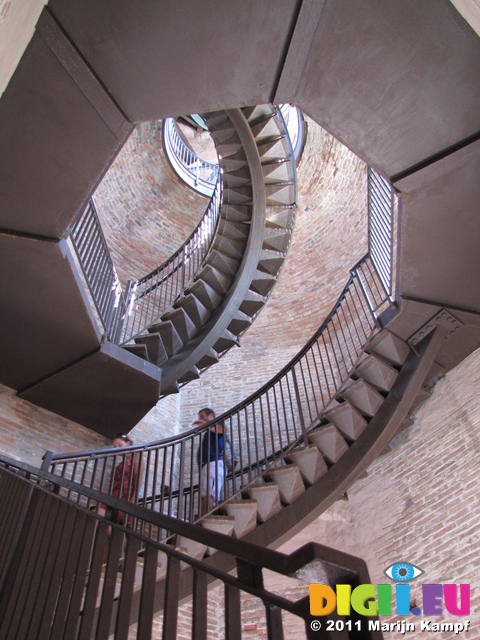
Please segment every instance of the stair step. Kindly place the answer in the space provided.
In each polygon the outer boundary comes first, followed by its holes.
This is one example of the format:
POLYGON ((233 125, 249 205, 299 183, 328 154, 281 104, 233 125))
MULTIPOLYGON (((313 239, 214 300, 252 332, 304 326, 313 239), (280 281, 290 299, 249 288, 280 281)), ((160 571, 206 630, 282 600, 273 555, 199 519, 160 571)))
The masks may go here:
POLYGON ((148 359, 147 349, 145 345, 141 344, 128 344, 123 346, 124 349, 132 354, 145 360, 149 360, 148 359))
POLYGON ((256 141, 262 140, 266 138, 272 138, 277 137, 281 131, 279 123, 275 112, 271 111, 270 113, 262 117, 255 119, 255 124, 251 124, 251 131, 256 141))
POLYGON ((218 155, 223 159, 233 156, 235 156, 241 151, 244 155, 243 146, 239 139, 237 134, 233 134, 235 135, 230 138, 214 144, 218 155))
POLYGON ((225 220, 234 222, 239 223, 250 223, 252 214, 252 209, 251 205, 236 205, 223 202, 221 209, 221 215, 225 220))
MULTIPOLYGON (((232 535, 234 530, 235 518, 227 515, 209 515, 199 521, 200 525, 209 530, 224 534, 225 535, 232 535)), ((206 553, 211 554, 215 552, 215 549, 209 547, 206 553)))
POLYGON ((291 182, 286 182, 270 184, 265 184, 266 200, 267 206, 289 205, 295 203, 295 187, 294 183, 290 181, 291 182))
POLYGON ((189 293, 178 300, 175 304, 175 308, 182 308, 197 328, 203 327, 211 316, 210 312, 202 303, 198 298, 191 293, 189 293))
POLYGON ((198 277, 215 291, 223 296, 223 294, 227 292, 231 285, 232 279, 224 273, 210 264, 208 264, 199 272, 198 277))
POLYGON ((384 401, 384 397, 366 382, 361 378, 342 390, 342 396, 348 400, 359 412, 366 416, 370 417, 374 416, 384 401))
POLYGON ((186 383, 200 378, 200 372, 196 365, 186 372, 186 373, 179 377, 178 382, 179 383, 186 383))
POLYGON ((366 351, 368 353, 374 353, 393 365, 400 366, 404 363, 410 351, 410 347, 402 340, 389 331, 385 329, 374 336, 367 346, 366 351))
MULTIPOLYGON (((210 253, 209 260, 209 264, 222 273, 227 276, 231 277, 235 276, 237 272, 239 267, 240 261, 224 254, 215 249, 210 253)), ((204 279, 203 274, 201 279, 204 279)))
POLYGON ((155 365, 160 366, 168 360, 168 355, 161 337, 159 333, 150 333, 145 335, 135 338, 136 343, 145 345, 149 361, 155 365))
POLYGON ((242 239, 238 240, 230 238, 217 234, 213 245, 215 249, 219 251, 223 254, 232 258, 237 259, 241 259, 244 255, 246 244, 246 240, 242 239))
POLYGON ((248 163, 243 148, 237 153, 229 156, 222 156, 222 158, 219 158, 219 163, 225 174, 241 170, 248 167, 248 163))
POLYGON ((210 126, 209 129, 210 133, 215 144, 220 144, 228 140, 232 139, 232 137, 236 135, 236 131, 230 119, 227 117, 224 121, 218 124, 213 131, 210 131, 210 126))
POLYGON ((290 155, 288 144, 285 135, 279 135, 277 139, 269 139, 258 144, 257 147, 260 157, 262 163, 269 163, 272 161, 282 159, 290 155))
POLYGON ((240 311, 236 311, 231 321, 228 326, 228 331, 230 331, 233 335, 237 336, 250 327, 252 323, 252 319, 248 316, 240 311))
POLYGON ((275 251, 271 251, 264 249, 261 251, 260 258, 258 264, 258 269, 275 277, 276 277, 283 265, 285 260, 285 254, 280 254, 275 251))
POLYGON ((263 122, 269 119, 274 111, 274 109, 271 105, 265 104, 242 108, 242 112, 249 123, 251 127, 258 123, 263 122))
POLYGON ((314 443, 329 462, 333 463, 337 462, 348 449, 348 445, 343 437, 334 424, 326 424, 312 431, 308 434, 309 440, 314 443))
POLYGON ((177 332, 184 344, 196 335, 197 329, 194 323, 187 314, 184 309, 180 308, 173 309, 164 314, 162 318, 168 321, 171 321, 177 332))
POLYGON ((296 464, 299 469, 303 479, 307 484, 312 485, 321 477, 327 473, 328 469, 324 459, 321 455, 317 446, 310 446, 305 448, 292 451, 285 459, 290 462, 296 464))
POLYGON ((266 228, 264 234, 263 244, 263 248, 284 253, 287 251, 291 238, 291 232, 280 229, 270 228, 266 228))
POLYGON ((249 290, 239 308, 242 312, 251 317, 252 317, 264 306, 265 302, 264 297, 257 293, 253 291, 249 290))
POLYGON ((220 131, 225 128, 233 127, 230 119, 227 114, 223 111, 215 111, 211 112, 206 112, 201 115, 205 122, 213 138, 216 131, 220 131))
POLYGON ((210 349, 207 353, 203 355, 201 359, 196 363, 197 368, 201 370, 212 365, 217 363, 219 360, 218 354, 216 353, 214 349, 210 349))
POLYGON ((223 197, 225 202, 231 203, 237 205, 247 205, 252 203, 252 191, 250 187, 244 187, 230 188, 228 187, 223 189, 223 197))
POLYGON ((273 468, 268 470, 264 473, 264 477, 273 481, 278 485, 281 501, 289 505, 305 491, 305 486, 298 467, 294 465, 288 465, 283 467, 273 468))
POLYGON ((228 516, 234 517, 233 537, 240 538, 256 528, 257 522, 257 502, 254 500, 241 500, 239 501, 234 501, 224 504, 222 508, 226 510, 228 516))
POLYGON ((187 294, 192 293, 205 307, 207 309, 211 311, 215 310, 218 306, 223 298, 220 294, 207 283, 205 281, 198 279, 190 285, 186 291, 187 294))
POLYGON ((177 353, 183 346, 183 342, 171 321, 163 321, 152 326, 148 329, 149 333, 158 333, 163 343, 165 350, 170 357, 177 353))
POLYGON ((290 207, 277 207, 267 209, 267 227, 272 228, 285 229, 290 230, 292 227, 294 216, 294 209, 290 207))
POLYGON ((250 226, 240 222, 227 220, 222 218, 219 222, 218 229, 218 233, 219 233, 226 238, 237 240, 246 241, 248 237, 250 230, 250 226))
POLYGON ((219 339, 218 339, 213 348, 219 354, 235 345, 237 346, 239 345, 238 340, 235 335, 233 335, 230 331, 226 330, 219 339))
POLYGON ((341 433, 351 440, 356 440, 362 432, 367 427, 367 422, 363 416, 351 405, 347 402, 339 404, 324 414, 326 420, 333 423, 341 433))
POLYGON ((373 354, 369 354, 357 367, 355 373, 375 389, 387 392, 391 389, 398 375, 398 371, 388 364, 373 354))
MULTIPOLYGON (((175 547, 182 550, 189 556, 195 559, 201 560, 204 556, 207 550, 207 546, 204 544, 194 540, 188 538, 184 536, 177 535, 175 542, 175 547)), ((189 565, 185 564, 185 568, 189 565)))
POLYGON ((257 515, 258 521, 263 523, 282 509, 280 497, 279 488, 277 484, 273 482, 264 482, 266 483, 252 485, 246 489, 247 495, 257 503, 257 515))
POLYGON ((174 382, 164 387, 162 382, 161 393, 161 395, 170 395, 174 394, 179 393, 180 389, 178 383, 174 382))
POLYGON ((270 291, 274 286, 276 282, 276 278, 269 274, 261 271, 257 269, 254 277, 250 285, 250 289, 259 294, 263 296, 267 296, 270 291))
POLYGON ((267 184, 273 182, 290 182, 294 178, 293 173, 292 164, 290 158, 286 158, 284 159, 262 164, 264 179, 267 184))
POLYGON ((228 188, 247 187, 251 189, 251 176, 248 167, 242 167, 236 171, 232 171, 224 172, 222 176, 223 188, 228 188))

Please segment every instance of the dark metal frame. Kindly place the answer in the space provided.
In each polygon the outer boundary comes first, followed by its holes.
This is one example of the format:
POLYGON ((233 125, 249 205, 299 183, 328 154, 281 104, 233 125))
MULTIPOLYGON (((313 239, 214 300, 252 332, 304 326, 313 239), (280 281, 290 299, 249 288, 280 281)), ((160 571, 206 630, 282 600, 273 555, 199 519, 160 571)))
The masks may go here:
MULTIPOLYGON (((285 576, 294 576, 309 563, 316 563, 327 583, 342 582, 353 586, 370 582, 366 565, 362 560, 311 542, 289 556, 135 506, 7 458, 0 458, 0 508, 4 516, 0 521, 2 545, 0 556, 0 636, 16 638, 37 637, 53 640, 67 637, 71 639, 106 638, 114 632, 116 640, 127 639, 131 623, 138 623, 137 639, 150 638, 154 612, 164 610, 162 639, 173 640, 177 637, 179 599, 187 593, 193 593, 192 639, 207 639, 207 584, 219 580, 225 588, 225 634, 231 640, 242 638, 240 592, 250 593, 264 603, 268 640, 279 640, 283 637, 282 610, 304 619, 306 638, 330 637, 311 630, 308 595, 295 601, 273 593, 263 586, 263 569, 285 576), (203 561, 193 559, 174 546, 154 541, 141 533, 152 527, 167 529, 173 534, 189 538, 230 557, 237 569, 234 575, 220 569, 214 555, 203 561), (101 501, 112 514, 121 509, 132 516, 135 525, 130 529, 97 516, 94 511, 101 501), (162 589, 158 588, 157 569, 162 556, 167 560, 162 589)), ((369 631, 367 619, 363 619, 362 630, 354 637, 377 640, 383 637, 381 633, 369 631)), ((347 630, 334 637, 349 638, 347 630)))

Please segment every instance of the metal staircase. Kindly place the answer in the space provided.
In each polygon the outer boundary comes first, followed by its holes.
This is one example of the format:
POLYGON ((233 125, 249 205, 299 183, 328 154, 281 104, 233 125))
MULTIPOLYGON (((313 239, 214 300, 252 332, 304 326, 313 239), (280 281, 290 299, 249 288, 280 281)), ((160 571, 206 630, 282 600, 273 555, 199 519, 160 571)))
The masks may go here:
MULTIPOLYGON (((157 272, 143 279, 138 295, 125 303, 132 317, 126 319, 120 342, 127 350, 162 368, 161 396, 178 391, 178 385, 199 377, 201 370, 214 364, 224 352, 238 343, 239 336, 246 331, 265 303, 279 276, 291 241, 295 209, 295 165, 287 131, 276 107, 265 105, 247 109, 203 114, 217 149, 222 183, 222 201, 216 233, 205 259, 172 304, 155 319, 150 315, 149 325, 139 334, 136 305, 155 305, 157 272), (135 344, 128 344, 132 336, 135 344)), ((178 269, 186 268, 179 260, 178 269)))

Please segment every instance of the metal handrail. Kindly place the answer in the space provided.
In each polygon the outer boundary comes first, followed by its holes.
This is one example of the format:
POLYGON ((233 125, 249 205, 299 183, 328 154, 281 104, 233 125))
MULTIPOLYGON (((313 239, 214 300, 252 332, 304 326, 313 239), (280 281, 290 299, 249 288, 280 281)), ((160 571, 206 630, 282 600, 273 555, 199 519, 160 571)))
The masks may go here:
POLYGON ((217 229, 222 198, 222 183, 219 177, 209 204, 199 224, 182 246, 160 266, 138 280, 129 282, 125 296, 126 302, 125 316, 123 322, 122 330, 118 340, 118 344, 125 344, 157 322, 165 311, 170 308, 202 266, 212 244, 217 229))
POLYGON ((371 167, 368 167, 368 209, 369 213, 368 220, 368 239, 369 253, 379 275, 382 284, 389 298, 393 301, 393 286, 394 264, 394 216, 395 208, 394 204, 395 196, 394 188, 389 181, 371 167))
MULTIPOLYGON (((202 159, 190 148, 181 135, 174 118, 166 118, 163 122, 163 139, 166 156, 176 174, 190 187, 204 195, 211 195, 219 173, 219 163, 211 163, 202 159)), ((288 104, 283 104, 278 107, 278 114, 284 125, 292 157, 292 162, 297 162, 302 152, 305 141, 305 130, 303 116, 299 109, 288 104)))
POLYGON ((125 301, 120 282, 107 245, 93 200, 91 199, 87 207, 72 228, 70 238, 87 284, 104 329, 104 334, 107 339, 114 341, 125 309, 125 301))
POLYGON ((218 178, 219 172, 219 167, 218 163, 211 163, 199 157, 187 144, 179 132, 174 118, 166 118, 163 122, 163 139, 166 156, 172 167, 175 172, 185 183, 203 195, 210 196, 213 194, 218 178))
POLYGON ((113 480, 111 470, 114 461, 138 451, 141 455, 143 469, 142 480, 137 487, 136 500, 147 502, 150 508, 192 522, 201 511, 199 488, 203 475, 211 473, 208 466, 199 469, 197 457, 203 436, 211 426, 218 431, 218 423, 223 422, 228 436, 240 456, 239 469, 236 473, 228 473, 224 449, 224 486, 223 501, 240 491, 268 468, 280 464, 286 451, 302 443, 308 443, 308 432, 318 424, 323 411, 341 391, 362 354, 363 348, 377 328, 377 314, 388 300, 369 256, 365 256, 352 270, 350 277, 335 306, 314 336, 286 367, 259 390, 208 425, 193 429, 183 434, 149 444, 123 448, 120 454, 109 449, 65 455, 47 453, 44 466, 54 474, 111 493, 113 480), (157 500, 150 500, 150 496, 159 496, 157 500))
MULTIPOLYGON (((218 580, 223 583, 225 591, 225 624, 227 638, 241 638, 241 591, 257 598, 264 604, 267 640, 283 637, 282 609, 304 620, 305 637, 312 638, 308 588, 295 599, 277 594, 264 587, 263 570, 267 569, 279 576, 296 576, 309 562, 319 564, 327 582, 341 575, 343 584, 370 583, 366 565, 363 560, 312 542, 288 555, 177 520, 122 501, 8 458, 0 457, 0 483, 4 490, 0 497, 1 512, 10 516, 0 522, 3 561, 0 565, 0 635, 23 636, 27 630, 36 637, 54 636, 71 638, 90 637, 127 637, 131 623, 138 623, 137 638, 150 638, 154 613, 163 610, 163 639, 167 640, 177 638, 181 575, 189 571, 192 596, 191 638, 206 638, 208 618, 208 583, 218 580), (155 540, 152 531, 163 530, 182 538, 216 550, 222 561, 213 563, 196 559, 181 551, 181 544, 164 544, 155 540), (166 584, 161 597, 153 599, 157 583, 163 580, 166 584), (117 517, 120 510, 127 515, 128 527, 118 524, 117 517), (25 555, 25 544, 38 552, 25 555)), ((365 638, 382 638, 381 634, 362 633, 365 638)))

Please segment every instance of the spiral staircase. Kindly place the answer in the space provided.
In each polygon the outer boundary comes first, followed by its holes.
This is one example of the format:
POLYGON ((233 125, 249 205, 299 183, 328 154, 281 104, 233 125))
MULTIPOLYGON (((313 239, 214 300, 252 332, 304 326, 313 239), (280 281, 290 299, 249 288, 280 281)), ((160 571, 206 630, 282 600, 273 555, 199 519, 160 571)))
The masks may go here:
POLYGON ((160 394, 165 395, 178 391, 178 385, 200 377, 200 370, 212 365, 231 347, 239 344, 238 339, 259 313, 278 278, 288 250, 293 229, 295 198, 295 174, 294 161, 286 130, 276 108, 266 105, 249 109, 203 114, 219 156, 223 195, 217 232, 211 248, 198 271, 170 308, 148 327, 148 333, 135 337, 135 345, 123 347, 161 368, 162 376, 160 394))
MULTIPOLYGON (((0 624, 20 639, 42 628, 59 638, 68 626, 84 637, 107 637, 118 624, 118 637, 127 637, 129 622, 138 621, 138 637, 147 638, 154 613, 163 610, 165 637, 175 638, 178 601, 193 593, 194 612, 205 611, 193 621, 194 637, 206 637, 206 588, 209 580, 221 580, 225 585, 227 637, 239 637, 240 589, 266 598, 269 638, 279 637, 278 606, 297 611, 307 621, 306 602, 289 603, 264 592, 261 566, 278 567, 288 576, 302 563, 287 562, 267 547, 282 541, 341 496, 408 419, 409 410, 426 397, 435 379, 471 353, 480 343, 479 255, 477 250, 480 150, 478 38, 448 2, 362 2, 352 10, 351 4, 327 0, 321 3, 221 3, 213 13, 194 3, 181 17, 182 50, 170 38, 178 32, 179 17, 156 2, 141 12, 130 3, 119 3, 114 10, 94 2, 53 0, 42 14, 32 40, 0 103, 2 191, 1 270, 10 276, 2 292, 4 353, 0 378, 21 397, 90 425, 106 424, 106 435, 122 426, 122 415, 137 421, 158 394, 170 392, 219 355, 249 323, 270 286, 285 248, 290 203, 292 183, 274 150, 285 145, 264 113, 243 105, 291 102, 298 105, 388 178, 402 197, 396 291, 380 308, 373 300, 379 274, 367 268, 373 253, 352 270, 352 280, 317 336, 272 383, 222 417, 232 433, 243 417, 251 430, 239 468, 226 478, 224 501, 211 513, 198 516, 198 472, 191 463, 202 434, 201 429, 144 450, 145 463, 153 474, 161 455, 169 459, 157 480, 169 485, 168 493, 155 486, 139 495, 140 505, 127 505, 97 490, 107 475, 110 451, 46 457, 44 471, 2 458, 2 532, 0 624), (73 255, 64 239, 108 165, 136 123, 174 113, 220 112, 222 116, 209 116, 217 145, 225 154, 227 205, 210 267, 231 278, 231 287, 216 310, 194 306, 191 317, 180 303, 163 322, 185 327, 184 342, 165 349, 166 381, 150 361, 147 335, 130 350, 103 340, 80 284, 73 255), (263 193, 261 234, 245 241, 258 247, 256 259, 245 268, 244 240, 235 235, 245 221, 226 212, 253 212, 263 193), (114 522, 118 509, 136 518, 136 529, 127 529, 114 522), (196 348, 205 326, 217 328, 205 353, 196 348), (100 500, 109 506, 109 521, 93 513, 100 500), (122 400, 126 390, 136 395, 136 413, 122 400), (232 298, 235 309, 228 321, 221 314, 232 298), (102 562, 110 528, 112 535, 105 569, 102 562), (118 370, 122 374, 109 389, 102 386, 118 370), (131 46, 136 34, 141 34, 142 47, 131 46), (27 140, 31 151, 26 155, 19 142, 27 140), (90 423, 83 406, 96 413, 90 423), (172 87, 171 68, 179 71, 172 87), (352 285, 359 302, 352 306, 352 285), (236 562, 236 577, 227 574, 236 562)), ((302 559, 308 563, 315 555, 302 549, 302 559)), ((359 576, 344 563, 353 584, 359 576)), ((331 551, 322 557, 323 568, 335 554, 331 551)))

